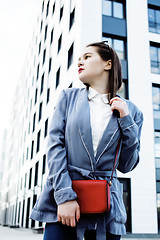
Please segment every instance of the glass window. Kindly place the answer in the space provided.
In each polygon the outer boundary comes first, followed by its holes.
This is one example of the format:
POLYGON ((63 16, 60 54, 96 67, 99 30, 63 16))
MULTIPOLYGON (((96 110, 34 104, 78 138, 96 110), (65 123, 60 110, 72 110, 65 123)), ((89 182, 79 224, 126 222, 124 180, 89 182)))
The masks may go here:
POLYGON ((113 47, 114 49, 117 53, 120 59, 124 59, 124 41, 122 40, 118 40, 114 39, 114 45, 113 43, 114 46, 113 47))
POLYGON ((118 2, 113 2, 113 16, 119 18, 123 18, 123 4, 118 2))
POLYGON ((160 74, 160 47, 150 46, 150 50, 151 66, 151 72, 154 73, 160 74))
POLYGON ((102 4, 103 9, 103 11, 102 9, 104 15, 110 16, 123 19, 124 17, 124 4, 122 0, 122 2, 118 1, 104 0, 103 1, 103 6, 102 4))
POLYGON ((148 11, 148 15, 149 27, 149 31, 151 32, 160 34, 160 10, 156 10, 156 9, 149 8, 148 11))
POLYGON ((103 14, 108 16, 112 16, 112 10, 111 1, 105 0, 103 2, 103 14))
POLYGON ((113 48, 116 52, 118 56, 121 60, 124 59, 126 59, 125 54, 125 45, 124 40, 114 39, 106 37, 104 37, 103 36, 102 41, 108 41, 108 45, 113 48))
MULTIPOLYGON (((154 143, 156 144, 154 145, 155 147, 155 157, 160 157, 160 132, 155 131, 154 135, 155 133, 155 139, 154 137, 155 141, 154 143)), ((159 120, 160 122, 160 119, 159 120)))

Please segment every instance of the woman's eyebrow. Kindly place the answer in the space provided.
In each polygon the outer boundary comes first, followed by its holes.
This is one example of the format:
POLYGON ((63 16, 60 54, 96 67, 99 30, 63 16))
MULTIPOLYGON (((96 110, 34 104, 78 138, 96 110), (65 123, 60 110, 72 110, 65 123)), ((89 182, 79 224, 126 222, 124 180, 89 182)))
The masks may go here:
MULTIPOLYGON (((90 52, 86 52, 88 53, 84 53, 83 56, 87 55, 88 54, 93 54, 90 52)), ((79 57, 78 60, 81 60, 81 57, 79 57)))

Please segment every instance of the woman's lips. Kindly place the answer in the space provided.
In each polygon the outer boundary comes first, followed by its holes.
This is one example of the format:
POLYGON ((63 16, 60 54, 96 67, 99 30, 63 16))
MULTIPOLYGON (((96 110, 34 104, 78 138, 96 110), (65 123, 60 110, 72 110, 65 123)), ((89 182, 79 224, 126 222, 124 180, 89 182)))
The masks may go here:
POLYGON ((81 73, 84 69, 83 68, 79 68, 78 73, 81 73))

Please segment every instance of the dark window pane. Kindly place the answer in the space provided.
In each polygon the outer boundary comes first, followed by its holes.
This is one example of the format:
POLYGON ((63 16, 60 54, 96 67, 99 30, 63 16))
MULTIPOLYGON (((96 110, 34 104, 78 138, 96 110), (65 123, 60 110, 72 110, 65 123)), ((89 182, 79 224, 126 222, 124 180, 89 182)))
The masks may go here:
POLYGON ((61 48, 62 38, 62 33, 60 37, 59 36, 58 45, 58 52, 59 52, 61 48))
POLYGON ((55 3, 54 3, 52 11, 52 16, 54 14, 55 8, 55 3))
POLYGON ((52 29, 51 33, 51 37, 50 44, 52 44, 53 40, 53 33, 54 29, 52 29))
POLYGON ((49 69, 48 71, 50 74, 52 62, 52 58, 50 58, 49 61, 49 69))
POLYGON ((33 157, 34 145, 34 141, 32 141, 31 150, 31 160, 33 157))
POLYGON ((36 113, 34 113, 33 120, 33 128, 32 132, 36 131, 35 130, 35 123, 36 117, 36 113))
POLYGON ((49 102, 50 96, 50 88, 48 88, 47 91, 47 104, 49 102))
POLYGON ((32 169, 31 167, 29 174, 29 190, 31 188, 32 178, 32 169))
POLYGON ((70 30, 74 22, 75 18, 75 7, 72 12, 70 14, 70 21, 69 28, 70 30))
POLYGON ((44 40, 46 40, 47 36, 48 25, 46 25, 45 30, 45 35, 44 40))
POLYGON ((34 182, 34 186, 37 186, 38 180, 38 172, 39 166, 39 162, 37 162, 35 166, 35 175, 34 182))
POLYGON ((40 135, 41 131, 39 131, 37 135, 37 147, 36 152, 38 152, 40 148, 40 135))
POLYGON ((56 74, 56 89, 58 87, 60 80, 60 68, 59 68, 56 74))
POLYGON ((48 16, 49 10, 49 2, 48 0, 46 12, 46 18, 48 16))
POLYGON ((63 15, 63 7, 61 7, 60 10, 60 21, 63 15))
POLYGON ((42 117, 42 101, 39 106, 39 119, 38 120, 40 121, 42 117))
POLYGON ((40 94, 42 94, 44 85, 44 72, 41 79, 41 87, 40 94))
POLYGON ((46 54, 46 48, 43 52, 43 63, 44 65, 46 54))
POLYGON ((38 63, 37 70, 37 78, 36 78, 38 81, 39 73, 39 65, 38 63))
POLYGON ((45 174, 46 164, 46 155, 43 155, 43 161, 42 174, 45 174))
POLYGON ((47 135, 48 127, 48 118, 45 122, 45 126, 44 137, 48 136, 47 135))
POLYGON ((73 61, 73 45, 75 44, 72 44, 68 52, 68 68, 69 68, 73 61))

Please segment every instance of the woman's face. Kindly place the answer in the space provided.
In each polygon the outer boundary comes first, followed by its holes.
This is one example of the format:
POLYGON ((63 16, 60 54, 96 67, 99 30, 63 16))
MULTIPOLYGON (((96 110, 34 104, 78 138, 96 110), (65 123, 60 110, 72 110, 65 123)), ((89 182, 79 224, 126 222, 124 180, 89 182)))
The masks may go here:
POLYGON ((96 50, 97 50, 96 47, 90 46, 85 48, 78 60, 78 69, 79 79, 84 83, 89 83, 87 84, 95 83, 95 81, 99 81, 102 76, 105 72, 106 62, 102 60, 96 50))

